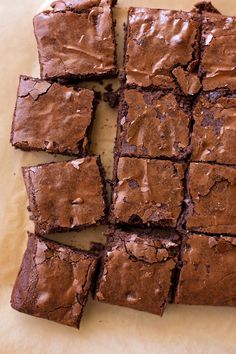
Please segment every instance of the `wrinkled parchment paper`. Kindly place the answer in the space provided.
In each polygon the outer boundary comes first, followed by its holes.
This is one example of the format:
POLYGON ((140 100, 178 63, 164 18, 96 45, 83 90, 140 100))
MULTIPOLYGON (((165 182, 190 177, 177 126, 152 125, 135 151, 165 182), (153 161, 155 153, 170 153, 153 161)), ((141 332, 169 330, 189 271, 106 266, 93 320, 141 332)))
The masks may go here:
MULTIPOLYGON (((42 0, 20 0, 8 1, 0 0, 0 66, 1 70, 0 107, 0 164, 1 168, 0 179, 0 338, 0 354, 19 353, 68 354, 72 353, 123 354, 129 353, 170 354, 174 353, 189 354, 236 354, 236 308, 184 306, 169 305, 162 319, 157 316, 128 309, 99 303, 90 299, 83 317, 80 331, 72 328, 18 313, 10 308, 9 301, 12 288, 26 244, 26 231, 32 228, 26 209, 27 199, 21 173, 21 166, 66 159, 62 156, 58 157, 44 153, 28 153, 13 149, 9 143, 10 128, 15 101, 19 74, 39 76, 36 47, 32 26, 32 18, 35 13, 44 8, 49 3, 42 0)), ((113 144, 117 111, 112 109, 105 103, 101 103, 98 109, 93 138, 93 149, 95 153, 100 153, 107 172, 107 177, 111 177, 113 144)), ((123 23, 126 19, 127 6, 141 6, 190 10, 195 2, 191 0, 120 0, 115 15, 117 22, 119 58, 122 58, 123 23)), ((104 227, 96 229, 92 228, 80 233, 63 234, 50 236, 50 238, 81 247, 88 247, 90 240, 103 240, 102 232, 104 227)), ((214 5, 225 14, 236 14, 236 0, 213 0, 214 5)), ((82 86, 93 87, 93 82, 82 86)), ((95 88, 103 90, 98 84, 95 88)), ((116 80, 114 87, 119 85, 116 80)))

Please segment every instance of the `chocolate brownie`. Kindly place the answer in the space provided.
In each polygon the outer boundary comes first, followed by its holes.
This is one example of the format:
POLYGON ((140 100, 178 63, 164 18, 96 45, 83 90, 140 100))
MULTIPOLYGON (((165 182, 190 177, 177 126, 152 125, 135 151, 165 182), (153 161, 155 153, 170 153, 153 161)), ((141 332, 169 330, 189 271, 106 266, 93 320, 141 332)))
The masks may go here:
POLYGON ((107 302, 116 305, 124 306, 139 310, 153 313, 158 315, 162 315, 169 300, 172 286, 172 277, 177 263, 178 247, 178 237, 171 232, 165 231, 155 231, 149 232, 113 230, 108 231, 108 238, 102 261, 102 268, 101 273, 98 279, 96 297, 100 301, 107 302))
POLYGON ((41 70, 41 77, 45 79, 84 79, 102 77, 113 77, 116 73, 115 46, 114 26, 112 15, 112 0, 81 0, 65 1, 56 1, 51 4, 52 10, 42 12, 34 17, 34 29, 38 47, 39 59, 41 70))
POLYGON ((193 128, 192 139, 192 160, 197 161, 208 161, 226 164, 232 164, 236 165, 236 94, 227 92, 224 90, 219 90, 209 93, 203 93, 198 99, 193 114, 195 123, 193 128))
POLYGON ((216 89, 217 88, 228 88, 232 90, 236 90, 236 18, 234 17, 225 16, 215 13, 205 13, 203 17, 202 26, 202 55, 200 67, 200 73, 203 78, 203 89, 207 91, 216 89))
POLYGON ((201 87, 197 72, 199 57, 200 16, 195 12, 190 12, 167 10, 140 8, 134 8, 130 7, 128 15, 128 22, 126 48, 125 63, 125 72, 128 85, 134 85, 143 87, 156 86, 163 88, 175 88, 177 83, 186 95, 192 95, 198 92, 201 87))
POLYGON ((161 91, 153 92, 142 91, 135 89, 126 89, 123 93, 123 97, 120 108, 119 119, 119 126, 117 140, 119 153, 123 156, 131 156, 153 158, 161 157, 165 158, 184 159, 190 152, 190 141, 189 130, 191 114, 191 109, 189 104, 184 98, 176 97, 174 93, 161 91))
POLYGON ((88 295, 96 268, 97 261, 97 257, 91 253, 67 246, 30 234, 28 240, 28 244, 23 259, 19 273, 14 286, 11 298, 11 306, 18 311, 35 316, 58 322, 62 324, 79 328, 80 322, 84 307, 87 301, 88 295))
POLYGON ((194 9, 191 11, 196 11, 201 14, 205 12, 209 12, 216 13, 220 14, 219 10, 215 8, 211 2, 205 1, 201 1, 199 2, 194 5, 194 9))
POLYGON ((105 186, 102 176, 101 166, 99 157, 93 156, 65 162, 60 162, 44 164, 36 166, 23 168, 23 174, 29 199, 29 209, 32 214, 32 218, 35 224, 35 230, 37 234, 43 235, 51 232, 68 231, 80 229, 103 222, 106 215, 105 186))
POLYGON ((110 219, 112 223, 135 225, 145 225, 168 227, 176 227, 179 216, 181 212, 183 200, 183 183, 185 168, 185 164, 175 163, 165 160, 161 160, 121 157, 118 161, 116 168, 116 179, 113 194, 113 206, 112 204, 110 219))
POLYGON ((236 261, 236 237, 212 236, 190 234, 190 235, 184 246, 182 258, 183 262, 183 266, 181 270, 175 300, 175 302, 179 304, 202 305, 236 306, 236 272, 233 267, 236 261))
POLYGON ((87 154, 88 150, 93 115, 94 102, 94 91, 87 89, 81 89, 75 90, 70 87, 63 86, 57 83, 50 83, 44 80, 35 79, 25 76, 21 76, 20 78, 16 104, 12 126, 11 139, 12 145, 23 150, 43 150, 47 152, 83 156, 87 154))
POLYGON ((232 167, 202 163, 191 163, 187 180, 189 203, 187 215, 187 230, 213 234, 236 234, 236 169, 232 167))

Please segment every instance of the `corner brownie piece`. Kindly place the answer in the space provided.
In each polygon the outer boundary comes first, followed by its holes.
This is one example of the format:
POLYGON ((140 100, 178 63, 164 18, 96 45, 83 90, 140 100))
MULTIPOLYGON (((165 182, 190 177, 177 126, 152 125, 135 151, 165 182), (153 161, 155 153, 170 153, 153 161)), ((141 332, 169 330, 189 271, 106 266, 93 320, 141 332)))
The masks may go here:
POLYGON ((236 90, 236 18, 223 16, 219 14, 210 13, 206 13, 203 17, 202 32, 202 55, 200 69, 200 73, 203 77, 203 89, 207 91, 216 89, 217 88, 228 88, 231 90, 236 90))
POLYGON ((162 160, 154 160, 137 158, 121 157, 118 161, 116 168, 116 179, 113 194, 113 202, 110 219, 112 223, 135 225, 147 225, 167 227, 176 227, 181 212, 183 200, 183 183, 185 168, 185 164, 178 163, 174 163, 170 161, 162 160))
POLYGON ((23 150, 41 150, 52 153, 72 154, 80 156, 84 156, 88 153, 89 137, 92 123, 94 104, 94 91, 87 89, 80 89, 76 90, 71 87, 63 86, 57 83, 50 83, 46 81, 32 78, 25 76, 21 76, 20 78, 16 104, 12 125, 11 138, 12 145, 23 150))
POLYGON ((103 222, 106 215, 105 188, 105 184, 102 177, 101 165, 99 157, 94 156, 65 162, 60 162, 44 164, 32 167, 27 167, 23 168, 23 174, 29 199, 29 209, 32 214, 32 218, 35 224, 35 233, 43 235, 52 232, 76 230, 103 222))
POLYGON ((112 14, 112 0, 97 0, 93 1, 87 0, 75 0, 73 1, 56 1, 51 4, 52 10, 42 12, 34 17, 34 30, 38 45, 39 59, 41 70, 41 77, 55 79, 59 78, 64 79, 84 79, 102 77, 113 77, 116 73, 115 46, 115 41, 112 14))
POLYGON ((156 86, 163 88, 176 88, 176 79, 178 84, 186 95, 192 95, 198 92, 201 86, 196 70, 198 65, 199 55, 199 43, 198 39, 200 35, 200 16, 195 12, 190 12, 167 10, 140 8, 130 8, 128 15, 128 22, 126 48, 125 63, 125 72, 128 85, 135 85, 143 87, 156 86))
POLYGON ((198 99, 193 113, 193 117, 195 122, 192 135, 192 160, 197 161, 208 161, 226 164, 232 164, 236 165, 236 93, 230 93, 224 90, 218 90, 210 93, 203 93, 198 99))
POLYGON ((188 179, 187 183, 188 185, 189 203, 187 215, 187 229, 193 231, 204 232, 214 234, 228 233, 229 234, 236 234, 236 169, 232 167, 202 163, 191 163, 190 165, 188 179))
POLYGON ((117 141, 119 153, 124 156, 131 156, 153 158, 160 157, 167 158, 184 159, 190 152, 190 142, 189 129, 191 114, 189 103, 183 98, 175 96, 173 93, 160 91, 154 92, 148 92, 135 89, 126 89, 124 91, 119 114, 119 123, 117 141))
POLYGON ((190 235, 184 247, 182 256, 183 264, 181 271, 175 299, 175 303, 182 304, 201 305, 236 306, 236 272, 233 267, 236 261, 236 238, 219 236, 210 237, 205 235, 190 234, 190 235))
POLYGON ((102 261, 102 267, 100 275, 98 279, 96 297, 100 301, 107 302, 116 305, 129 307, 138 310, 150 312, 158 315, 162 315, 169 300, 172 287, 172 277, 176 266, 178 253, 178 236, 171 232, 158 230, 149 232, 148 231, 142 232, 135 230, 124 231, 111 229, 108 233, 108 238, 102 261))
POLYGON ((84 307, 87 301, 88 295, 96 268, 97 261, 97 257, 91 253, 67 246, 30 234, 29 236, 27 248, 25 252, 20 270, 14 286, 11 298, 11 306, 18 311, 35 316, 58 322, 62 324, 79 328, 80 322, 84 307))

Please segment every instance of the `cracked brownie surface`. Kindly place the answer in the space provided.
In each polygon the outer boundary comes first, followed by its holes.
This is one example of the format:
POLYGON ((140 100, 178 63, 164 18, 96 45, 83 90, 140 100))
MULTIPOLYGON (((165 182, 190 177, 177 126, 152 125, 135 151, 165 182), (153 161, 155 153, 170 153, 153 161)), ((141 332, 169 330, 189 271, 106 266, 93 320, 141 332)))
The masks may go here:
POLYGON ((17 279, 11 297, 11 304, 13 308, 21 312, 61 323, 62 324, 79 328, 82 312, 86 302, 95 270, 97 261, 97 257, 87 252, 44 239, 35 235, 29 234, 28 243, 17 279))
POLYGON ((165 10, 142 8, 129 8, 128 20, 125 67, 126 80, 128 85, 134 85, 143 87, 158 86, 156 87, 171 89, 179 86, 186 95, 192 95, 198 92, 201 86, 196 70, 199 58, 199 46, 198 39, 200 35, 200 16, 196 13, 180 11, 165 10))
POLYGON ((96 297, 99 301, 102 301, 117 305, 124 306, 161 315, 163 314, 166 304, 169 300, 172 283, 172 275, 176 266, 178 251, 178 236, 172 232, 166 231, 154 231, 148 232, 116 230, 110 229, 108 232, 108 239, 102 261, 102 267, 97 286, 96 297))
POLYGON ((225 90, 218 90, 208 93, 204 93, 198 98, 193 112, 194 124, 192 136, 192 160, 197 161, 204 161, 215 162, 223 164, 232 164, 236 165, 236 92, 229 92, 225 90))
POLYGON ((45 79, 50 79, 60 78, 64 79, 77 78, 95 78, 98 76, 112 76, 116 73, 115 52, 115 42, 113 26, 112 12, 111 7, 113 3, 109 0, 94 1, 86 0, 82 2, 80 1, 57 1, 52 4, 52 11, 45 11, 39 14, 34 17, 34 29, 38 47, 39 59, 41 70, 41 77, 45 79))
POLYGON ((120 157, 117 166, 117 177, 116 184, 114 188, 113 199, 113 204, 111 208, 111 221, 115 223, 134 225, 157 225, 163 227, 176 227, 181 211, 183 199, 183 182, 185 170, 185 164, 175 163, 165 160, 156 160, 124 157, 120 157))
POLYGON ((93 116, 94 92, 88 89, 82 89, 76 90, 71 87, 63 86, 57 83, 50 83, 46 81, 32 78, 25 76, 21 76, 19 84, 16 106, 12 125, 11 142, 15 147, 27 150, 43 150, 52 153, 73 154, 83 156, 88 152, 89 136, 89 129, 91 126, 93 116))
POLYGON ((189 102, 182 97, 178 97, 172 92, 165 92, 161 91, 153 92, 147 92, 134 89, 126 89, 123 93, 119 116, 120 133, 117 138, 118 142, 118 149, 121 155, 128 156, 154 158, 162 157, 163 158, 174 158, 178 160, 185 159, 190 152, 190 145, 189 127, 191 116, 191 107, 189 102))
POLYGON ((207 91, 213 90, 219 88, 227 88, 231 90, 236 90, 236 49, 235 45, 236 37, 236 18, 231 16, 222 16, 221 14, 213 13, 205 13, 202 22, 201 50, 202 52, 200 64, 200 73, 203 79, 202 83, 203 85, 203 89, 207 91))
POLYGON ((175 298, 175 303, 195 305, 203 305, 236 306, 236 272, 234 266, 236 259, 236 238, 220 236, 213 237, 199 234, 190 234, 184 245, 182 254, 183 266, 181 270, 175 298))
POLYGON ((189 203, 188 202, 187 221, 187 230, 209 233, 224 234, 236 234, 236 169, 233 167, 218 165, 213 165, 205 163, 190 163, 187 183, 189 203))
POLYGON ((102 176, 101 164, 99 157, 92 156, 80 159, 63 162, 58 162, 23 168, 23 174, 29 199, 29 208, 32 214, 32 218, 35 223, 35 230, 37 234, 44 235, 51 232, 66 231, 81 229, 104 221, 106 214, 106 198, 105 185, 102 176))

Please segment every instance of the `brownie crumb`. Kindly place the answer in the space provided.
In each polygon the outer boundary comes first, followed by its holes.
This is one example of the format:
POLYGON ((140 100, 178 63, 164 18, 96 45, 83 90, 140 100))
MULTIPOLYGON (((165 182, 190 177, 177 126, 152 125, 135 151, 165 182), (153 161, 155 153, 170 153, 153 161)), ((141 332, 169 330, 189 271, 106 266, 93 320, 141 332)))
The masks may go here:
POLYGON ((220 14, 220 12, 213 6, 211 2, 203 1, 201 2, 200 2, 194 5, 194 9, 192 10, 195 10, 201 14, 201 13, 206 12, 216 13, 220 14))
POLYGON ((103 94, 103 98, 104 102, 107 102, 111 108, 115 108, 119 103, 120 93, 120 89, 114 91, 112 85, 113 84, 108 84, 105 88, 106 92, 103 94))

